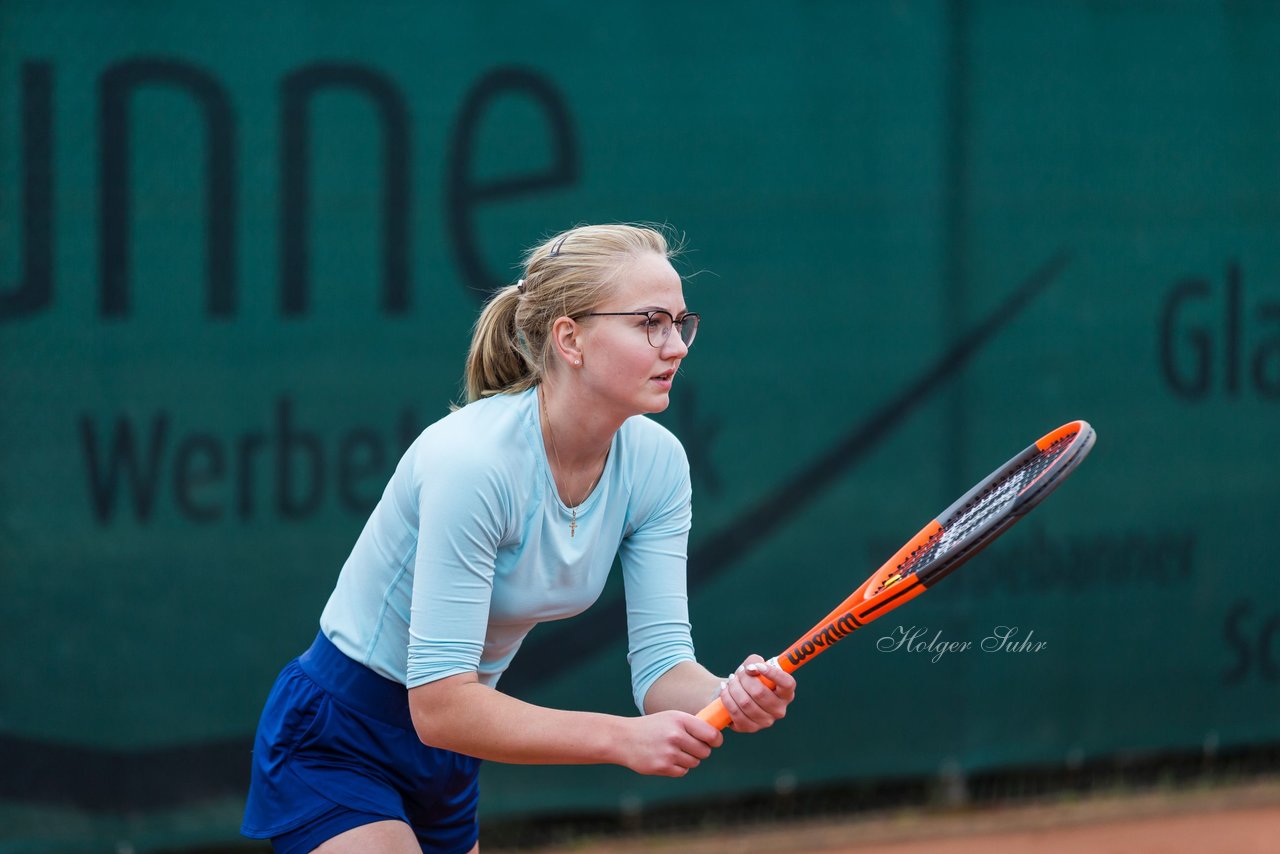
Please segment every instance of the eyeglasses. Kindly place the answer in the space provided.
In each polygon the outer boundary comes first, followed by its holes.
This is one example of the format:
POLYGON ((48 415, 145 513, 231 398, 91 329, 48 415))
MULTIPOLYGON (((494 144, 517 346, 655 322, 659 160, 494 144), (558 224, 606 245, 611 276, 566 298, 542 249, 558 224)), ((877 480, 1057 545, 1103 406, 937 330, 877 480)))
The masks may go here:
POLYGON ((599 316, 642 316, 646 318, 645 328, 650 346, 660 349, 667 343, 673 327, 677 328, 680 339, 686 348, 691 346, 696 336, 701 317, 695 313, 685 313, 678 320, 665 310, 651 310, 649 311, 614 312, 590 312, 578 316, 582 317, 599 316))

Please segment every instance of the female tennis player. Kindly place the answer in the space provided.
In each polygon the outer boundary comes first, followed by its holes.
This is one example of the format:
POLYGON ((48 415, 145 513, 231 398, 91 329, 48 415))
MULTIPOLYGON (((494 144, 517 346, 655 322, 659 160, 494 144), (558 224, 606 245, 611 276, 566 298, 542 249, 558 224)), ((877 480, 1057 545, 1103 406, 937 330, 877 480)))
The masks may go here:
POLYGON ((721 733, 693 714, 717 696, 727 705, 736 732, 755 732, 782 717, 794 696, 795 679, 753 654, 726 680, 712 674, 695 661, 688 617, 685 564, 692 515, 688 460, 676 437, 644 415, 666 410, 679 367, 695 338, 700 317, 687 311, 671 248, 660 231, 624 224, 572 228, 528 252, 522 281, 496 293, 477 320, 466 368, 467 404, 426 429, 405 453, 342 570, 311 648, 285 667, 271 691, 257 731, 243 834, 271 839, 277 852, 465 852, 478 850, 478 762, 616 764, 646 775, 683 776, 722 743, 721 733), (495 688, 533 625, 582 612, 599 596, 615 556, 621 557, 627 607, 631 680, 638 718, 551 709, 519 701, 495 688), (770 676, 772 689, 748 673, 770 676))

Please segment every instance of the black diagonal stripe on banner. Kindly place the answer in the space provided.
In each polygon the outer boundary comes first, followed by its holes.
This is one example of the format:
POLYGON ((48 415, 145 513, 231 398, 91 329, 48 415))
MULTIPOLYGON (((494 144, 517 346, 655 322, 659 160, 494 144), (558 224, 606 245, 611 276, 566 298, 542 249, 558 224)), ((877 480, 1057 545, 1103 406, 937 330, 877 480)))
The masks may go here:
MULTIPOLYGON (((0 800, 103 811, 145 811, 170 808, 217 798, 242 796, 247 786, 251 738, 183 744, 135 751, 110 750, 0 734, 0 800)), ((963 367, 1063 271, 1068 255, 1060 252, 1030 275, 1000 306, 946 350, 922 375, 768 497, 701 542, 690 552, 689 585, 692 591, 719 575, 796 515, 873 448, 963 367)), ((620 598, 596 606, 561 629, 531 636, 518 658, 520 665, 504 676, 503 688, 516 694, 559 674, 576 663, 576 658, 560 654, 566 649, 583 649, 624 632, 626 603, 620 598)))
MULTIPOLYGON (((1070 256, 1062 250, 1036 270, 998 307, 949 347, 923 374, 852 430, 827 451, 758 503, 691 549, 687 580, 690 592, 713 579, 807 507, 854 464, 864 458, 898 423, 927 402, 933 393, 958 372, 1063 271, 1070 256)), ((620 596, 606 603, 597 603, 587 613, 560 628, 531 635, 510 670, 502 677, 503 690, 519 694, 575 665, 580 660, 565 651, 597 648, 601 643, 624 631, 626 623, 625 600, 620 596)))

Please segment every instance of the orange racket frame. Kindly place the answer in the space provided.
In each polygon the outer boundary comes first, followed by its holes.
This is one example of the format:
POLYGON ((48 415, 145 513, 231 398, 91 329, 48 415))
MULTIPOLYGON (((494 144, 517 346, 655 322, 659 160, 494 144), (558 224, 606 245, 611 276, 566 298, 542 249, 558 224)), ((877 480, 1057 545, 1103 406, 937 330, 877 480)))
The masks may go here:
MULTIPOLYGON (((982 550, 1056 488, 1089 453, 1097 436, 1091 425, 1079 419, 1046 434, 975 486, 912 538, 838 606, 771 662, 790 674, 857 629, 918 596, 982 550), (996 501, 999 507, 974 523, 975 514, 996 501)), ((723 730, 732 722, 729 712, 718 697, 698 713, 698 717, 723 730)), ((763 675, 758 677, 772 689, 774 683, 763 675)))

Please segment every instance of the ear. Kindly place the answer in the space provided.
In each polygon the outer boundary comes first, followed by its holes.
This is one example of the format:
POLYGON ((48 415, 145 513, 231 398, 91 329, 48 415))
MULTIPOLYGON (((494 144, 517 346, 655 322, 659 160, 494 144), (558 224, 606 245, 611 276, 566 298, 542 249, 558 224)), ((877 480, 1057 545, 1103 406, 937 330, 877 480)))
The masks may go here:
POLYGON ((554 355, 565 362, 569 368, 580 367, 583 360, 583 352, 580 342, 580 329, 574 320, 566 316, 562 316, 553 323, 551 333, 554 355))

